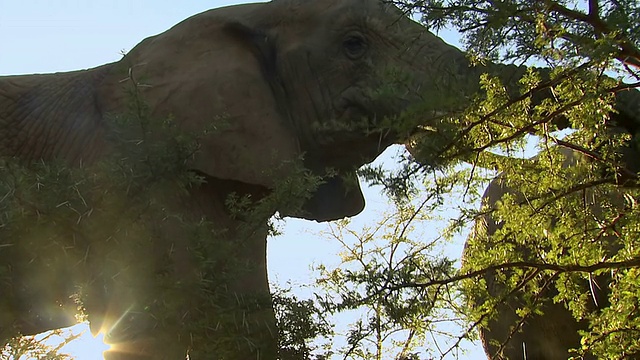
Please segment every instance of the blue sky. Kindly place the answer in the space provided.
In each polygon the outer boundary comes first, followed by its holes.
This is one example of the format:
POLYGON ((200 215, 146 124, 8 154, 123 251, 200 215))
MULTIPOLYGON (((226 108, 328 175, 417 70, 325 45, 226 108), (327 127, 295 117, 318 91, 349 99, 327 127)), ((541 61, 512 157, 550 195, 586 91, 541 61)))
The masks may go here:
POLYGON ((231 4, 231 2, 219 1, 118 0, 100 1, 65 0, 30 0, 24 1, 0 0, 0 74, 11 74, 73 70, 92 67, 119 59, 120 50, 129 50, 144 38, 162 32, 185 18, 208 9, 231 4))
MULTIPOLYGON (((0 0, 0 75, 9 75, 56 72, 84 69, 119 60, 121 51, 128 51, 143 39, 161 32, 189 16, 213 8, 233 4, 225 1, 167 0, 120 0, 98 1, 76 0, 0 0)), ((291 282, 298 284, 312 282, 313 276, 308 269, 311 264, 327 263, 336 265, 339 245, 315 234, 326 229, 327 225, 307 221, 289 220, 283 228, 284 236, 269 240, 269 275, 271 280, 281 284, 291 282)), ((386 202, 380 195, 378 189, 365 189, 368 209, 356 218, 355 224, 364 224, 375 220, 376 216, 387 208, 386 202)), ((448 250, 451 257, 461 253, 462 240, 458 239, 448 250)), ((480 350, 476 350, 468 354, 469 359, 482 358, 480 350)), ((391 149, 381 158, 388 160, 399 149, 391 149)), ((456 38, 444 37, 448 42, 455 43, 456 38)))

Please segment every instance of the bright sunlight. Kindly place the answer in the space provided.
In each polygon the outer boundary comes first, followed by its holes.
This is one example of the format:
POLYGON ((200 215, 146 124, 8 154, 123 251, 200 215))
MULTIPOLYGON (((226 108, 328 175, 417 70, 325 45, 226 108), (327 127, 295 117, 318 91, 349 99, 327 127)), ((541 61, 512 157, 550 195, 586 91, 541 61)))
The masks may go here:
POLYGON ((44 339, 43 343, 54 348, 62 345, 59 349, 59 353, 68 355, 70 359, 85 360, 102 360, 104 352, 108 350, 110 346, 104 343, 104 334, 98 334, 95 338, 91 333, 88 323, 83 323, 64 329, 59 333, 49 337, 49 332, 37 335, 35 339, 39 340, 44 339), (66 339, 73 339, 63 345, 66 339))
POLYGON ((81 323, 68 329, 74 334, 78 334, 81 335, 61 348, 61 352, 68 354, 73 358, 80 360, 103 360, 103 352, 109 350, 110 346, 104 343, 104 334, 100 333, 95 337, 91 334, 88 323, 81 323))
POLYGON ((28 336, 14 339, 3 347, 0 347, 0 359, 7 360, 57 359, 94 360, 103 360, 103 353, 111 347, 103 342, 104 335, 100 334, 94 338, 90 332, 88 323, 81 323, 71 327, 46 332, 33 336, 28 336))

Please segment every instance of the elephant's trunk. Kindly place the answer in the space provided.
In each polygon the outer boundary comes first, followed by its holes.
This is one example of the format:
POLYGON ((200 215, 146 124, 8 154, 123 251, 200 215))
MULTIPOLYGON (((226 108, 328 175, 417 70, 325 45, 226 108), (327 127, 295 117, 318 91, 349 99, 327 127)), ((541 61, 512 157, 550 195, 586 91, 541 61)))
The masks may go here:
MULTIPOLYGON (((480 89, 480 76, 485 73, 499 78, 512 96, 517 96, 519 87, 518 82, 528 69, 524 66, 507 65, 490 63, 474 65, 468 58, 466 53, 448 44, 438 37, 424 30, 418 35, 414 36, 410 44, 405 46, 408 50, 405 57, 422 80, 420 84, 419 93, 429 110, 438 115, 459 111, 465 109, 480 89)), ((543 68, 543 77, 548 75, 549 71, 543 68)))
MULTIPOLYGON (((523 95, 520 82, 529 67, 491 63, 473 65, 464 52, 448 44, 431 33, 423 31, 405 46, 407 53, 405 57, 421 80, 420 89, 421 100, 411 114, 409 128, 414 128, 407 142, 409 151, 421 162, 436 166, 442 160, 442 156, 460 156, 460 153, 446 155, 443 150, 452 144, 459 135, 463 124, 451 124, 450 119, 458 116, 480 92, 480 78, 482 74, 499 77, 511 101, 515 102, 526 97, 530 97, 532 105, 540 104, 543 100, 552 96, 550 88, 567 77, 551 78, 551 70, 547 68, 537 68, 542 81, 538 87, 523 95), (415 142, 420 139, 428 140, 429 148, 422 151, 416 151, 415 142)), ((640 93, 634 90, 616 92, 615 110, 607 124, 635 136, 640 131, 640 93)), ((568 119, 561 114, 550 120, 550 124, 559 129, 564 129, 570 126, 568 119)), ((566 77, 573 76, 574 71, 566 70, 566 77)))

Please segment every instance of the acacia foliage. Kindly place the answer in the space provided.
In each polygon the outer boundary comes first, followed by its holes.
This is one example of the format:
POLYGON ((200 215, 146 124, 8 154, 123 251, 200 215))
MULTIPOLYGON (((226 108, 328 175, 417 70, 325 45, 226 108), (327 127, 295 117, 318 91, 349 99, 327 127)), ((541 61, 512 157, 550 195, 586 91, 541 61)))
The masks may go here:
MULTIPOLYGON (((225 126, 224 118, 211 123, 210 127, 193 133, 182 131, 173 118, 158 118, 151 115, 135 83, 131 88, 128 112, 105 119, 111 151, 95 163, 76 166, 54 160, 29 163, 10 157, 0 158, 0 281, 3 292, 0 300, 0 339, 15 337, 6 344, 0 344, 0 357, 11 359, 34 357, 48 359, 67 359, 60 349, 71 337, 54 347, 45 344, 51 333, 42 338, 22 337, 14 327, 13 311, 23 302, 34 305, 33 312, 60 307, 53 315, 65 318, 94 321, 94 313, 124 305, 116 326, 126 321, 141 327, 117 326, 106 330, 105 339, 112 343, 135 336, 135 331, 147 331, 149 336, 165 336, 168 342, 179 343, 195 357, 214 353, 224 357, 249 342, 250 324, 238 325, 237 313, 247 314, 275 304, 279 323, 282 354, 287 358, 298 358, 311 351, 305 339, 327 331, 322 321, 311 322, 302 315, 314 311, 313 305, 280 291, 270 298, 239 297, 226 287, 254 265, 237 260, 237 251, 243 251, 245 237, 276 231, 269 217, 279 208, 296 212, 320 180, 301 167, 292 166, 291 177, 282 178, 279 186, 262 199, 253 199, 245 194, 231 193, 222 199, 237 227, 229 229, 226 222, 192 215, 188 210, 190 189, 203 185, 204 177, 188 168, 189 161, 199 150, 202 137, 225 126), (179 273, 181 264, 174 255, 180 243, 188 245, 188 266, 195 272, 179 273), (181 334, 166 334, 156 331, 160 324, 176 324, 181 334), (198 306, 184 311, 192 302, 198 306)), ((27 322, 50 314, 45 312, 23 320, 27 322)), ((28 317, 26 309, 20 315, 28 317)))
MULTIPOLYGON (((639 59, 638 8, 636 1, 400 1, 399 6, 421 15, 426 27, 436 30, 446 25, 460 31, 470 55, 479 62, 494 61, 542 65, 551 70, 527 72, 514 91, 490 76, 482 77, 482 90, 465 111, 450 114, 440 121, 458 134, 450 143, 434 147, 427 137, 417 136, 412 146, 415 156, 402 159, 400 169, 389 174, 372 168, 362 172, 366 179, 384 185, 402 210, 390 220, 398 226, 383 221, 391 231, 377 231, 356 237, 355 245, 346 244, 345 260, 353 266, 344 270, 323 269, 320 286, 335 297, 324 296, 321 303, 330 311, 363 307, 368 315, 349 332, 349 343, 343 355, 355 357, 382 356, 382 347, 400 345, 394 356, 405 359, 421 357, 408 339, 425 338, 442 312, 451 311, 465 315, 471 320, 447 347, 434 355, 448 354, 459 345, 458 339, 473 336, 472 329, 494 313, 491 300, 472 313, 456 291, 456 285, 467 286, 467 290, 482 297, 482 278, 488 270, 500 272, 507 289, 526 288, 530 295, 520 313, 524 316, 537 311, 535 294, 545 286, 555 286, 558 293, 556 301, 567 305, 578 316, 589 316, 593 327, 584 336, 584 348, 604 358, 632 357, 637 350, 638 312, 638 174, 633 160, 638 148, 637 123, 618 121, 610 115, 616 99, 624 97, 623 90, 637 88, 639 59), (492 175, 507 170, 512 186, 526 193, 528 203, 506 198, 494 215, 505 221, 502 232, 514 241, 499 243, 469 258, 463 270, 456 272, 448 259, 434 259, 431 241, 445 239, 480 215, 474 205, 459 208, 460 214, 443 233, 412 239, 405 230, 447 202, 446 193, 458 192, 471 203, 492 175), (609 306, 597 313, 586 312, 587 293, 576 283, 605 272, 613 272, 609 306), (605 206, 606 210, 594 218, 576 197, 563 196, 588 191, 605 195, 613 189, 623 193, 624 207, 605 206), (555 146, 570 148, 591 159, 576 168, 561 169, 555 146), (532 134, 538 138, 541 155, 534 161, 521 160, 526 137, 532 134), (522 252, 512 251, 514 245, 535 245, 537 257, 521 258, 522 252), (612 255, 599 239, 605 231, 621 248, 612 255), (385 343, 388 333, 403 331, 408 336, 385 343), (567 126, 576 130, 568 138, 560 137, 556 131, 567 126), (438 163, 424 162, 420 154, 437 153, 438 163), (549 90, 552 96, 536 103, 533 94, 549 90), (377 250, 371 240, 380 234, 383 245, 377 250), (365 347, 373 335, 374 352, 365 347), (546 278, 565 280, 548 285, 546 278), (611 131, 613 125, 622 125, 621 131, 611 131), (402 257, 390 256, 402 248, 402 257), (463 159, 472 166, 458 166, 463 159), (463 285, 463 280, 471 280, 471 285, 463 285)), ((291 351, 296 354, 309 354, 306 345, 295 344, 291 351)))
MULTIPOLYGON (((640 352, 640 325, 638 267, 640 263, 639 236, 640 104, 636 90, 640 82, 640 34, 637 26, 640 15, 640 7, 636 1, 419 1, 403 0, 394 2, 409 13, 417 13, 424 25, 434 31, 447 27, 459 31, 469 55, 477 64, 500 63, 537 66, 526 71, 518 82, 506 84, 488 74, 479 78, 481 91, 470 99, 466 109, 445 115, 437 121, 456 131, 448 144, 430 141, 428 130, 417 134, 410 143, 411 153, 394 170, 364 169, 361 175, 371 183, 383 185, 396 203, 414 204, 412 222, 420 218, 423 211, 435 211, 455 194, 464 198, 455 217, 444 231, 422 239, 422 244, 445 238, 457 231, 467 232, 475 220, 489 214, 503 225, 489 242, 481 234, 469 245, 462 269, 442 272, 437 278, 415 270, 426 256, 418 244, 410 246, 403 261, 372 271, 387 256, 388 242, 405 241, 399 234, 392 238, 378 237, 377 249, 367 253, 377 258, 345 278, 323 277, 335 281, 329 288, 345 307, 368 306, 373 309, 382 305, 400 309, 414 301, 399 296, 408 289, 439 289, 447 283, 449 291, 418 310, 388 320, 408 331, 419 330, 407 321, 421 312, 425 323, 436 324, 439 314, 430 304, 439 304, 440 309, 456 310, 468 320, 462 331, 452 335, 454 339, 474 338, 475 330, 496 316, 499 304, 518 296, 518 321, 513 322, 513 332, 532 315, 541 313, 546 300, 564 305, 576 319, 585 319, 590 325, 581 332, 582 341, 573 354, 578 358, 588 352, 605 359, 636 358, 640 352), (520 194, 505 197, 494 210, 478 209, 478 195, 492 178, 501 171, 508 186, 520 194), (601 310, 593 310, 594 278, 607 285, 601 310), (357 288, 374 289, 380 300, 370 305, 371 295, 354 297, 347 283, 357 288), (559 149, 569 149, 583 160, 566 167, 559 149), (486 293, 488 273, 500 286, 499 295, 486 293)), ((360 233, 355 243, 346 244, 346 249, 359 248, 365 233, 360 233)), ((451 353, 446 346, 438 354, 444 357, 451 353)), ((428 125, 432 119, 411 119, 428 125)), ((461 343, 454 341, 448 344, 455 348, 461 343)), ((444 260, 430 260, 433 266, 444 260)), ((398 226, 408 221, 398 219, 398 226)), ((434 226, 428 222, 420 226, 434 226)))

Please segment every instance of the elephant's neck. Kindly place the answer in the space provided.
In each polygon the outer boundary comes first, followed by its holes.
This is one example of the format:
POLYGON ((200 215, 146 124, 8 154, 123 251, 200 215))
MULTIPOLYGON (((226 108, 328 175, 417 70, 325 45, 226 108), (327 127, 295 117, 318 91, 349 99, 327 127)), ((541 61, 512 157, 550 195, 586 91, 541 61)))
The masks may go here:
POLYGON ((89 70, 52 74, 0 77, 0 152, 4 156, 14 156, 27 161, 59 159, 74 163, 91 162, 102 150, 102 113, 96 95, 96 89, 109 70, 110 64, 89 70))

